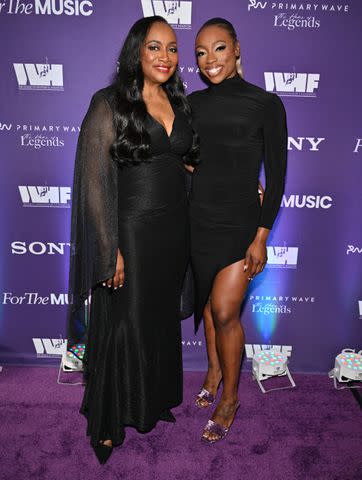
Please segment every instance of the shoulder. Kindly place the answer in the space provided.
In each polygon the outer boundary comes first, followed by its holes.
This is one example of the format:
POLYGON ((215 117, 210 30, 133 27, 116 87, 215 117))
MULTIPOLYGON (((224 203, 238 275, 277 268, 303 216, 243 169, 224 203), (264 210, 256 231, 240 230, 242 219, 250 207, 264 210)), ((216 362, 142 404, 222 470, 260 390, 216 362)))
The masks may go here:
POLYGON ((207 93, 208 89, 207 87, 206 89, 200 90, 195 91, 188 95, 187 98, 191 106, 192 107, 196 105, 205 98, 205 94, 207 93))
POLYGON ((266 113, 271 112, 276 112, 285 113, 284 105, 282 101, 278 95, 274 93, 268 92, 262 88, 244 80, 245 90, 247 91, 248 95, 253 96, 256 100, 262 104, 266 113))
POLYGON ((113 117, 114 117, 112 105, 112 87, 106 87, 95 92, 92 96, 86 113, 82 123, 82 130, 92 130, 97 129, 108 128, 113 122, 113 117))
POLYGON ((91 117, 103 118, 113 118, 113 107, 115 100, 115 94, 113 86, 108 86, 110 87, 103 88, 97 91, 92 95, 88 109, 87 113, 84 120, 86 120, 91 117))
POLYGON ((91 100, 91 105, 99 106, 107 106, 111 108, 111 110, 113 110, 113 106, 115 103, 115 98, 116 94, 115 89, 113 85, 110 85, 95 92, 92 97, 91 100))
POLYGON ((282 104, 282 102, 278 95, 274 93, 270 92, 267 91, 260 87, 255 85, 248 82, 245 82, 250 90, 254 91, 255 95, 258 95, 262 101, 264 101, 266 105, 277 104, 282 104))

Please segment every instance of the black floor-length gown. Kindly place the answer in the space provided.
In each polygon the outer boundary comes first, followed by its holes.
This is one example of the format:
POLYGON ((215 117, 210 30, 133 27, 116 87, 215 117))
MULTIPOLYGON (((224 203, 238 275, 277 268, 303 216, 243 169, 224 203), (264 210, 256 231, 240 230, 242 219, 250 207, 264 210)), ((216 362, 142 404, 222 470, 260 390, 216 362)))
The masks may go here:
POLYGON ((123 442, 126 425, 134 426, 141 432, 152 430, 163 411, 180 404, 182 400, 182 372, 181 329, 179 316, 181 287, 189 255, 189 228, 185 182, 185 171, 182 158, 192 144, 192 130, 184 114, 173 105, 175 118, 170 137, 163 126, 148 114, 146 124, 151 143, 151 157, 149 162, 127 167, 116 167, 109 153, 109 148, 114 139, 113 118, 114 90, 108 88, 98 92, 93 98, 82 126, 77 153, 72 228, 75 253, 73 260, 74 281, 73 289, 79 292, 92 285, 91 311, 86 350, 86 385, 81 411, 86 416, 92 444, 110 438, 116 446, 123 442), (115 290, 103 286, 98 282, 114 276, 117 246, 123 256, 125 265, 125 281, 123 287, 115 290), (89 264, 85 265, 84 256, 89 264))
POLYGON ((196 287, 195 328, 199 325, 216 274, 225 267, 244 258, 247 248, 253 242, 258 226, 271 229, 280 206, 284 187, 287 151, 287 135, 285 113, 282 103, 277 95, 268 93, 237 76, 201 91, 194 92, 188 97, 193 110, 193 126, 200 138, 200 164, 194 169, 190 205, 191 227, 191 255, 196 287), (258 180, 261 163, 264 158, 266 186, 263 204, 261 208, 258 193, 258 180))

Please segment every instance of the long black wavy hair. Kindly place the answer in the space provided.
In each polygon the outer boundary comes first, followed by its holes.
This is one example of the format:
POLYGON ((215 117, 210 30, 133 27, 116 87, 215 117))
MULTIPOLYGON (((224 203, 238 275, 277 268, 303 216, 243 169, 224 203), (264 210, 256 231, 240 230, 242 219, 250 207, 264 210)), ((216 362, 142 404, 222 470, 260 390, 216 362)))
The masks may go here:
MULTIPOLYGON (((149 31, 152 25, 157 22, 169 24, 164 18, 159 16, 153 16, 140 19, 131 28, 125 40, 118 59, 118 67, 113 84, 115 95, 115 101, 114 124, 116 132, 116 138, 111 148, 112 158, 121 166, 130 166, 149 161, 150 157, 150 138, 145 125, 147 114, 146 106, 142 97, 142 92, 144 84, 144 77, 141 62, 141 49, 149 31)), ((185 95, 183 84, 177 68, 173 75, 162 85, 171 103, 184 112, 191 123, 191 109, 185 95)), ((191 165, 197 163, 198 155, 198 137, 194 132, 193 144, 190 150, 184 158, 184 162, 191 165)))

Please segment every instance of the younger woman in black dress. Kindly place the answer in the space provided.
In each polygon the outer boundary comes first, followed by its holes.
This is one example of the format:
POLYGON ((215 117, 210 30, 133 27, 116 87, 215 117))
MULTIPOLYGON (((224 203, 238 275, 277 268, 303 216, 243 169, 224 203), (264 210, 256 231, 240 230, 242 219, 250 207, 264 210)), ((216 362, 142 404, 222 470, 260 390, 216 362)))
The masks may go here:
POLYGON ((209 363, 208 371, 201 391, 195 403, 201 408, 209 406, 213 402, 221 379, 223 383, 222 397, 203 432, 202 439, 210 444, 225 437, 232 422, 239 404, 237 393, 241 359, 244 346, 244 333, 239 318, 241 305, 250 280, 263 270, 267 260, 266 242, 279 208, 283 193, 287 152, 287 137, 285 112, 279 97, 243 80, 237 71, 240 48, 233 26, 225 20, 217 18, 206 22, 196 37, 196 53, 200 70, 211 85, 208 89, 192 93, 189 97, 192 106, 194 127, 200 138, 200 163, 194 170, 190 209, 191 215, 191 252, 197 292, 195 314, 196 329, 203 315, 209 363), (262 207, 258 195, 258 178, 262 158, 265 166, 266 186, 262 207))
POLYGON ((105 463, 114 447, 123 443, 127 424, 143 432, 151 430, 159 420, 176 421, 169 410, 182 402, 182 372, 180 312, 180 293, 189 253, 189 228, 184 166, 183 161, 193 145, 190 111, 177 70, 178 58, 176 36, 171 28, 162 17, 150 17, 137 21, 128 34, 119 58, 119 72, 113 85, 101 90, 94 95, 82 126, 78 144, 74 179, 72 221, 72 248, 70 286, 74 299, 68 338, 69 346, 80 341, 77 307, 92 289, 90 323, 86 348, 86 385, 81 411, 86 417, 92 445, 100 462, 105 463))

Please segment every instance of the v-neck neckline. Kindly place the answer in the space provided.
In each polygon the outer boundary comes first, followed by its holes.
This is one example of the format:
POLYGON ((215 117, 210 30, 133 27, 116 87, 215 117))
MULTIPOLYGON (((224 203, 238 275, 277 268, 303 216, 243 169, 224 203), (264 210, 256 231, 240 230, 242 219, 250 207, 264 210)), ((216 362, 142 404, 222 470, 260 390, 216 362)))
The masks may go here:
POLYGON ((158 120, 152 115, 151 115, 149 111, 147 109, 147 113, 151 119, 159 125, 161 126, 161 127, 164 131, 168 139, 170 139, 172 136, 176 119, 176 112, 171 102, 170 101, 170 105, 172 110, 174 114, 174 116, 171 128, 170 134, 168 134, 168 133, 165 126, 158 120))

